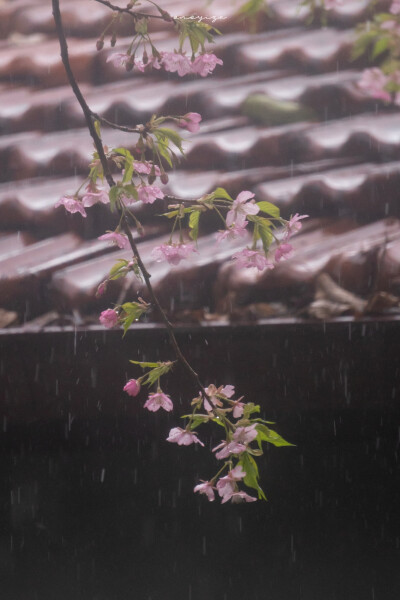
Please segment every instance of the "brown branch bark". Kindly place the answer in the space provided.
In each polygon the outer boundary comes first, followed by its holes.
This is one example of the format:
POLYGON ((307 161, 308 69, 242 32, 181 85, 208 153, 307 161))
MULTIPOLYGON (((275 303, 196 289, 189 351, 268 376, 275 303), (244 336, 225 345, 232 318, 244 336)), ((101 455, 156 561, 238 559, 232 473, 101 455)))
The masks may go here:
MULTIPOLYGON (((93 140, 94 145, 99 156, 108 185, 112 187, 116 185, 111 172, 101 139, 97 133, 94 123, 97 116, 91 110, 82 94, 79 86, 72 71, 69 59, 67 40, 66 40, 60 11, 59 0, 52 0, 53 13, 57 34, 59 40, 62 60, 70 85, 83 111, 88 129, 93 140)), ((183 354, 177 342, 173 327, 160 304, 151 284, 150 275, 143 262, 138 249, 131 232, 127 215, 123 214, 122 221, 123 227, 129 241, 133 254, 142 273, 151 301, 157 309, 168 333, 171 345, 179 362, 194 381, 195 385, 201 390, 205 397, 208 397, 198 375, 189 363, 183 354)))

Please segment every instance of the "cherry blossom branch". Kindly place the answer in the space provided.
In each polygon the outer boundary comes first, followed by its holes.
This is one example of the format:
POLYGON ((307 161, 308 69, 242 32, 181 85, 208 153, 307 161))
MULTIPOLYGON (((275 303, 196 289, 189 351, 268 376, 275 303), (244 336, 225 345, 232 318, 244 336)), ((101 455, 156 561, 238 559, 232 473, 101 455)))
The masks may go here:
MULTIPOLYGON (((111 188, 116 185, 111 172, 101 139, 96 130, 94 123, 94 115, 84 98, 70 66, 68 47, 63 27, 59 4, 59 0, 52 0, 53 14, 60 46, 62 60, 71 87, 83 111, 88 128, 100 160, 107 182, 111 188)), ((206 397, 208 397, 204 387, 200 380, 198 375, 185 358, 177 342, 173 327, 160 304, 151 284, 150 275, 143 262, 131 232, 127 215, 123 210, 122 224, 138 266, 143 276, 151 300, 156 307, 165 326, 169 335, 170 341, 176 356, 179 361, 194 381, 196 385, 206 397)))
MULTIPOLYGON (((132 220, 140 234, 143 227, 129 208, 136 200, 150 205, 158 198, 171 202, 165 215, 173 221, 169 242, 153 249, 152 256, 156 261, 165 260, 174 266, 196 249, 193 244, 184 242, 182 224, 187 217, 192 242, 198 241, 200 215, 207 210, 215 210, 224 223, 224 230, 218 232, 216 242, 245 235, 248 224, 253 228, 252 246, 234 254, 232 259, 238 267, 263 269, 270 269, 290 255, 293 249, 288 241, 301 227, 301 221, 307 216, 295 214, 288 222, 280 216, 279 208, 266 201, 256 203, 253 192, 243 190, 234 200, 223 187, 196 199, 189 200, 165 195, 154 183, 157 176, 164 185, 168 182, 163 161, 173 168, 177 150, 183 155, 182 138, 176 131, 163 125, 166 120, 171 120, 182 128, 195 133, 199 128, 201 114, 189 112, 182 116, 152 116, 147 124, 131 128, 112 123, 93 112, 88 105, 72 72, 58 0, 52 0, 54 18, 60 45, 62 59, 70 85, 81 107, 95 148, 85 191, 81 201, 77 198, 83 183, 74 195, 62 197, 55 206, 64 205, 69 212, 79 212, 86 218, 85 208, 100 202, 110 204, 111 209, 119 212, 119 223, 116 230, 105 234, 98 239, 112 241, 122 248, 132 248, 133 260, 119 259, 98 289, 98 295, 102 294, 108 282, 134 273, 144 281, 151 302, 157 310, 166 329, 177 360, 189 375, 199 391, 191 403, 192 413, 180 417, 189 420, 184 428, 172 428, 166 441, 186 446, 197 443, 204 446, 194 430, 202 424, 213 422, 224 428, 226 438, 213 449, 217 460, 227 459, 214 477, 197 485, 193 491, 205 494, 211 502, 217 491, 222 503, 243 501, 254 502, 256 498, 239 489, 239 482, 257 491, 258 498, 267 499, 258 482, 259 474, 255 458, 261 456, 263 442, 279 446, 291 445, 268 427, 269 422, 251 415, 260 412, 261 406, 234 398, 234 386, 209 384, 206 388, 183 354, 177 342, 174 330, 153 289, 149 273, 144 264, 130 229, 132 220), (134 157, 127 148, 110 149, 103 145, 99 125, 100 121, 120 131, 139 134, 135 147, 141 158, 134 157), (105 178, 110 188, 108 192, 96 186, 97 180, 105 178), (113 176, 113 164, 122 171, 121 181, 113 176), (282 224, 283 232, 279 239, 272 230, 282 224), (272 260, 269 249, 274 241, 278 244, 272 260), (152 153, 152 161, 145 158, 148 152, 152 153), (173 242, 174 231, 180 243, 173 242), (227 467, 227 476, 219 477, 227 467), (139 178, 139 183, 133 183, 133 178, 139 178)), ((138 46, 132 51, 134 41, 139 37, 147 38, 147 23, 137 18, 135 35, 127 53, 112 55, 111 62, 130 71, 135 65, 142 73, 147 66, 177 73, 181 77, 191 73, 204 77, 212 73, 217 64, 224 64, 215 55, 206 51, 205 42, 212 40, 211 26, 178 20, 180 47, 175 53, 159 52, 150 41, 152 52, 150 59, 144 49, 142 60, 134 59, 138 46), (182 44, 188 38, 192 57, 187 57, 182 44)), ((155 413, 161 408, 168 412, 173 410, 173 402, 160 388, 160 378, 172 368, 173 362, 131 361, 146 371, 143 375, 126 383, 124 391, 134 398, 140 391, 141 385, 156 386, 156 392, 151 392, 143 407, 155 413)), ((151 306, 139 296, 137 302, 125 302, 101 313, 99 320, 107 329, 122 324, 125 332, 151 306)), ((155 3, 147 0, 156 7, 167 22, 171 17, 155 3)), ((98 51, 103 47, 104 31, 96 45, 98 51)), ((137 4, 132 0, 122 12, 127 12, 137 4)), ((110 45, 115 46, 116 35, 115 30, 110 45)), ((110 2, 96 0, 113 8, 110 2)))

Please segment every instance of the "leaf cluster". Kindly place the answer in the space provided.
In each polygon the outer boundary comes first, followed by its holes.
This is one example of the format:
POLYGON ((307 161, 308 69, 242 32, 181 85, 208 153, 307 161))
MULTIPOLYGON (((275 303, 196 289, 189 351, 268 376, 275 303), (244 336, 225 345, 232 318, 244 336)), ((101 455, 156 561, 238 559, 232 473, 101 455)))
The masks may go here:
POLYGON ((143 385, 148 385, 150 386, 156 383, 160 378, 171 370, 173 366, 174 362, 170 361, 164 362, 152 362, 138 361, 130 360, 131 363, 138 365, 143 369, 149 369, 145 375, 140 378, 143 385))
POLYGON ((179 49, 181 53, 185 42, 188 38, 190 45, 193 57, 199 50, 205 53, 205 42, 212 43, 214 42, 214 35, 218 35, 222 33, 213 26, 189 17, 189 18, 179 18, 176 23, 179 33, 179 49))

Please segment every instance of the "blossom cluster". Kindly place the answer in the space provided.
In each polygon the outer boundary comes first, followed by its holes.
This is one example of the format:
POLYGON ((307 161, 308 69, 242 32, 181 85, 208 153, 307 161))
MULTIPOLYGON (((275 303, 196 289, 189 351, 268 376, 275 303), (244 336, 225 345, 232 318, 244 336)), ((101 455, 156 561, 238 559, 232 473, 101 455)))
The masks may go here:
POLYGON ((212 73, 217 65, 223 65, 223 61, 217 57, 212 53, 206 53, 200 54, 192 60, 183 52, 169 52, 165 51, 160 53, 139 59, 128 53, 113 53, 107 58, 107 62, 111 62, 114 66, 127 68, 128 70, 134 67, 143 73, 152 69, 163 69, 168 72, 176 73, 181 77, 191 74, 197 75, 205 77, 212 73))
MULTIPOLYGON (((216 492, 221 499, 221 503, 232 502, 254 502, 257 498, 240 489, 239 485, 244 483, 248 487, 257 491, 259 498, 266 498, 258 482, 258 470, 253 456, 262 454, 262 442, 267 442, 279 446, 291 445, 275 432, 267 427, 267 422, 260 418, 252 419, 251 414, 260 410, 259 406, 243 402, 243 397, 234 400, 235 388, 231 384, 218 387, 211 383, 192 402, 193 410, 192 414, 183 416, 189 419, 186 427, 172 427, 166 441, 182 446, 197 444, 204 447, 205 445, 194 429, 203 423, 216 422, 225 429, 226 438, 211 450, 218 461, 225 461, 214 477, 207 481, 203 480, 195 486, 194 491, 205 495, 209 501, 214 501, 216 492), (255 441, 259 444, 257 450, 251 445, 255 441), (205 412, 199 413, 202 408, 205 412), (222 476, 227 469, 227 474, 222 476)), ((149 395, 143 407, 154 413, 161 408, 168 412, 173 410, 172 399, 161 391, 158 377, 157 392, 149 395)), ((142 381, 147 377, 153 381, 151 374, 157 371, 156 376, 158 376, 161 363, 139 363, 142 367, 151 365, 150 372, 138 379, 129 379, 123 390, 134 398, 140 393, 142 381)))
POLYGON ((374 98, 400 106, 400 72, 399 68, 400 54, 400 0, 394 0, 391 4, 389 12, 376 15, 372 24, 370 23, 361 31, 355 46, 355 56, 360 55, 372 46, 371 51, 373 57, 379 57, 382 64, 364 70, 358 85, 364 91, 374 98))

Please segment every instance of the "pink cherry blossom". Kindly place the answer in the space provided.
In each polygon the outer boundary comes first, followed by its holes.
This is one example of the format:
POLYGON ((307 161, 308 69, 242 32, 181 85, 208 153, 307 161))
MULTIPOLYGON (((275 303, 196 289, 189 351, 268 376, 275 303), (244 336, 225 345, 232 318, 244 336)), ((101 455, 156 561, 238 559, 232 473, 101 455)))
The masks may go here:
POLYGON ((193 443, 199 443, 202 447, 204 445, 198 438, 196 433, 179 427, 177 427, 170 430, 167 440, 172 443, 176 443, 179 445, 189 445, 193 443))
POLYGON ((167 72, 176 72, 182 77, 192 72, 192 64, 188 58, 183 54, 168 52, 161 52, 161 61, 164 68, 167 72))
POLYGON ((119 248, 124 249, 129 247, 129 241, 126 235, 115 232, 109 232, 97 238, 102 241, 109 241, 117 245, 119 248))
POLYGON ((240 236, 242 237, 246 235, 246 228, 249 222, 245 221, 241 224, 235 223, 230 227, 224 230, 220 230, 217 234, 217 244, 226 239, 230 240, 240 236))
POLYGON ((214 384, 210 384, 209 386, 205 388, 205 391, 209 398, 204 398, 204 407, 207 412, 211 412, 213 409, 211 405, 216 406, 222 407, 223 403, 218 398, 216 394, 220 392, 219 391, 214 384))
POLYGON ((279 261, 288 259, 293 253, 293 248, 291 244, 285 243, 281 243, 278 247, 275 252, 275 260, 278 264, 279 261))
POLYGON ((203 481, 203 482, 195 486, 194 491, 194 492, 198 492, 201 494, 205 494, 207 497, 209 501, 214 501, 215 497, 214 487, 213 486, 211 482, 207 481, 203 481))
POLYGON ((230 385, 223 386, 220 392, 223 395, 228 398, 231 398, 235 393, 235 388, 234 386, 229 384, 230 385))
POLYGON ((152 54, 149 58, 148 56, 148 61, 146 65, 146 68, 150 69, 153 68, 158 70, 162 68, 162 65, 158 56, 154 56, 152 54))
POLYGON ((79 212, 83 217, 88 216, 81 202, 75 198, 71 196, 63 196, 55 205, 56 208, 63 205, 68 212, 73 213, 79 212))
POLYGON ((134 64, 134 65, 139 71, 143 73, 147 70, 155 69, 159 70, 162 66, 159 61, 159 58, 152 55, 153 56, 147 57, 147 62, 143 62, 145 61, 139 59, 135 59, 134 64))
POLYGON ((156 393, 151 393, 148 398, 144 405, 144 408, 147 408, 149 411, 154 412, 158 411, 160 407, 169 412, 173 410, 173 404, 169 396, 160 391, 156 393))
POLYGON ((186 129, 192 133, 198 132, 200 127, 199 124, 202 119, 201 115, 198 113, 190 112, 181 117, 178 123, 179 127, 186 129))
POLYGON ((156 176, 162 175, 161 174, 160 168, 156 165, 149 161, 134 161, 133 165, 134 171, 140 174, 150 174, 153 169, 156 176))
POLYGON ((104 204, 108 204, 110 202, 108 193, 105 190, 96 188, 96 187, 92 188, 88 186, 86 191, 82 198, 82 202, 85 207, 90 207, 100 202, 104 204))
POLYGON ((130 396, 134 397, 138 395, 140 391, 141 387, 140 383, 138 380, 134 379, 130 379, 126 384, 123 389, 123 391, 127 392, 130 396))
POLYGON ((232 407, 233 405, 233 417, 236 419, 238 419, 243 415, 244 409, 245 404, 239 400, 235 401, 231 401, 233 402, 232 407))
POLYGON ((385 101, 390 102, 391 98, 390 93, 384 89, 387 84, 389 80, 389 77, 383 73, 381 69, 376 67, 374 68, 366 69, 363 71, 361 79, 358 84, 360 88, 370 94, 373 98, 381 99, 385 101))
POLYGON ((248 444, 252 441, 257 437, 258 433, 256 429, 256 424, 245 427, 237 427, 232 437, 233 441, 240 444, 248 444))
POLYGON ((236 482, 242 480, 246 476, 246 472, 243 470, 241 465, 237 465, 235 468, 230 471, 227 476, 220 478, 216 485, 219 495, 226 501, 230 499, 233 494, 237 489, 237 485, 236 482))
POLYGON ((111 309, 107 309, 107 310, 101 312, 99 319, 102 325, 107 328, 109 329, 115 326, 118 322, 118 314, 115 310, 111 309))
POLYGON ((226 440, 211 450, 216 453, 215 455, 218 460, 223 459, 228 457, 232 454, 239 454, 245 451, 247 447, 245 444, 236 442, 237 441, 231 442, 226 440), (219 452, 215 451, 219 450, 219 452))
POLYGON ((221 504, 226 502, 230 499, 232 503, 240 503, 244 501, 247 502, 252 502, 257 501, 257 498, 255 498, 247 494, 246 492, 241 491, 239 492, 235 492, 229 497, 225 497, 221 500, 221 504))
POLYGON ((204 77, 212 73, 218 63, 218 65, 223 65, 223 61, 211 53, 200 54, 193 62, 192 65, 192 72, 204 77))
POLYGON ((131 59, 131 55, 124 53, 114 53, 110 55, 109 55, 106 62, 111 62, 114 66, 119 67, 125 67, 127 62, 131 59))
POLYGON ((390 13, 395 15, 400 14, 400 0, 394 0, 391 5, 390 9, 390 13))
POLYGON ((228 228, 235 223, 238 227, 243 227, 246 219, 246 215, 256 215, 259 211, 259 207, 255 204, 254 200, 249 200, 254 198, 254 194, 249 191, 242 191, 233 202, 232 206, 226 216, 226 224, 228 228))
POLYGON ((306 218, 309 216, 307 215, 300 215, 297 213, 285 224, 286 230, 283 238, 285 242, 286 241, 295 233, 301 230, 302 226, 301 220, 306 218))
POLYGON ((196 252, 194 245, 189 243, 190 244, 163 244, 154 248, 151 254, 152 258, 157 262, 165 260, 172 265, 178 265, 180 261, 187 258, 192 252, 196 252))
POLYGON ((381 29, 385 30, 390 31, 397 36, 399 35, 400 31, 400 24, 395 20, 386 20, 388 21, 384 21, 381 25, 381 29))
POLYGON ((134 62, 134 66, 142 73, 144 73, 145 69, 147 65, 146 65, 139 59, 135 59, 134 62))
POLYGON ((274 269, 274 264, 268 260, 263 251, 251 250, 247 248, 234 254, 231 259, 236 260, 236 266, 240 268, 256 268, 260 271, 267 269, 274 269))
POLYGON ((153 204, 156 199, 160 199, 164 198, 164 195, 160 188, 156 186, 150 185, 148 186, 142 185, 137 188, 138 194, 138 200, 146 204, 153 204))
POLYGON ((220 386, 218 389, 214 384, 210 384, 209 386, 204 389, 209 398, 204 398, 204 407, 207 412, 211 412, 213 409, 211 405, 221 407, 224 405, 218 397, 218 393, 219 394, 229 399, 234 393, 234 386, 230 385, 224 386, 220 386))

